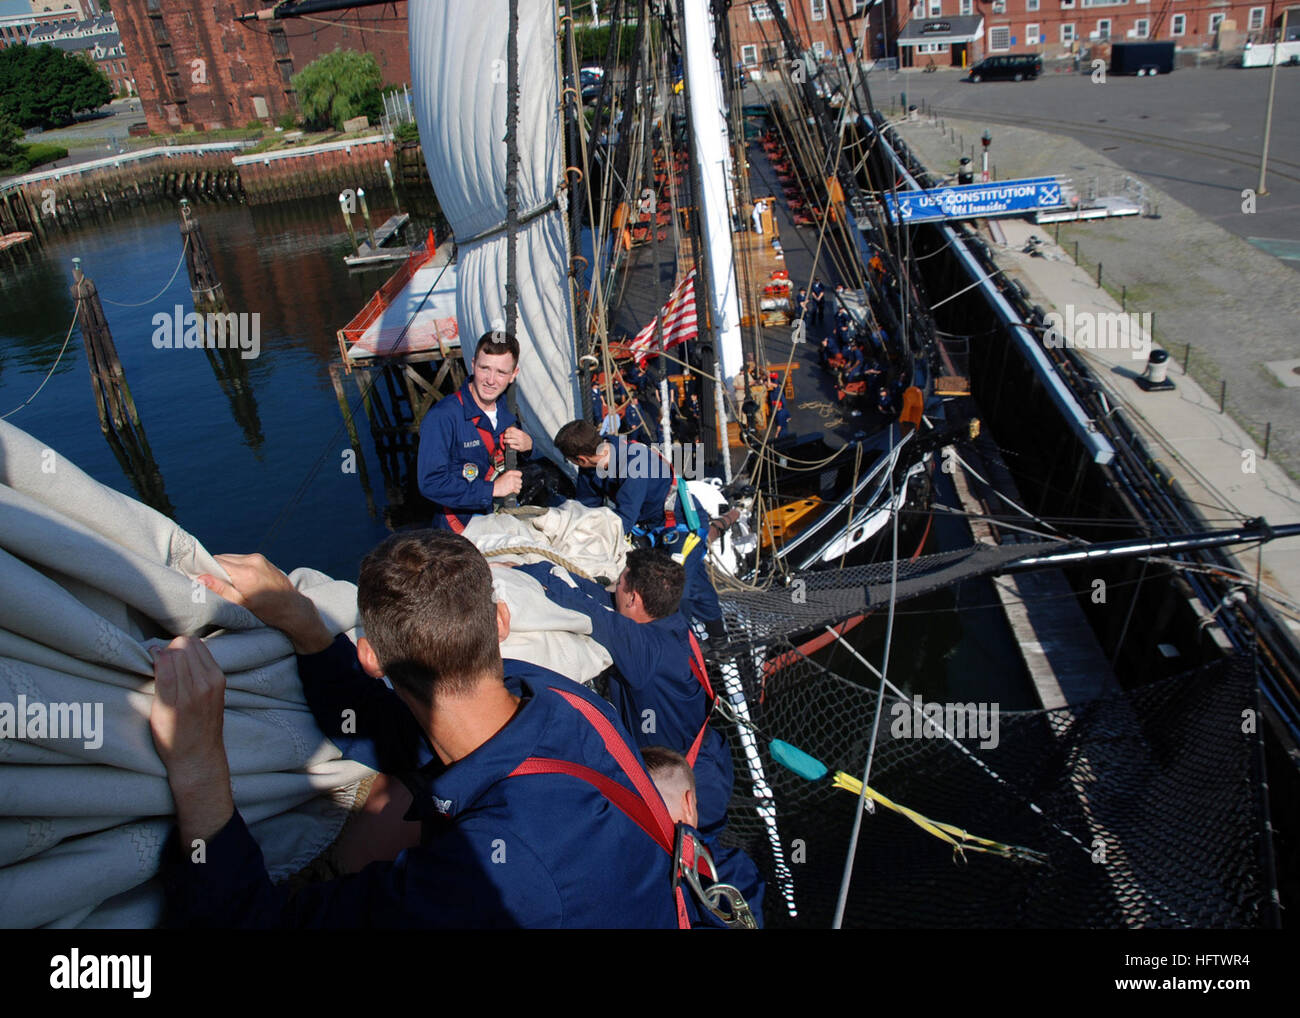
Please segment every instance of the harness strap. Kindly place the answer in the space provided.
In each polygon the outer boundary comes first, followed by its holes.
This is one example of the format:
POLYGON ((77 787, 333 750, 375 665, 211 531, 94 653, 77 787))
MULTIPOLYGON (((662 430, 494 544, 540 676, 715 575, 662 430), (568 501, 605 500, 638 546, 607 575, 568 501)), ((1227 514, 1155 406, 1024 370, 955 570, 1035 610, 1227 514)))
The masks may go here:
POLYGON ((699 682, 706 696, 707 706, 705 717, 700 729, 686 755, 687 762, 693 768, 700 752, 704 738, 708 729, 708 723, 716 700, 716 696, 711 686, 705 666, 702 651, 693 632, 688 633, 690 649, 690 666, 693 674, 699 682))
MULTIPOLYGON (((494 480, 505 468, 504 450, 498 447, 496 436, 492 432, 481 425, 482 417, 476 417, 475 426, 489 454, 490 464, 484 479, 490 482, 494 480)), ((459 402, 464 406, 463 396, 461 390, 457 390, 455 394, 459 402)))
MULTIPOLYGON (((571 761, 531 756, 519 764, 509 776, 536 774, 562 774, 580 779, 595 787, 609 802, 625 814, 673 858, 675 850, 675 826, 661 797, 640 761, 600 710, 576 694, 554 687, 549 687, 585 718, 601 737, 608 751, 635 788, 635 792, 595 770, 571 761)), ((690 924, 681 883, 675 880, 675 900, 679 929, 690 929, 690 924)), ((693 841, 688 841, 682 856, 683 865, 696 866, 693 841)), ((717 880, 716 871, 709 875, 717 880)))
POLYGON ((677 496, 677 476, 671 462, 653 443, 650 447, 668 467, 670 475, 670 483, 664 505, 665 525, 669 528, 676 527, 676 519, 674 509, 677 496))

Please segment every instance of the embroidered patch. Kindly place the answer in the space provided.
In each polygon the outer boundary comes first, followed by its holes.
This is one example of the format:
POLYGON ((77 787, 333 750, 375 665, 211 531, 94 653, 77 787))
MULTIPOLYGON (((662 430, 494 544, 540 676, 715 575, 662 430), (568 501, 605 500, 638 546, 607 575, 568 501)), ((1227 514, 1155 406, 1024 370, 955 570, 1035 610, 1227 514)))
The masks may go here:
POLYGON ((462 476, 466 481, 473 482, 478 477, 479 471, 478 465, 473 463, 467 463, 463 465, 462 476))

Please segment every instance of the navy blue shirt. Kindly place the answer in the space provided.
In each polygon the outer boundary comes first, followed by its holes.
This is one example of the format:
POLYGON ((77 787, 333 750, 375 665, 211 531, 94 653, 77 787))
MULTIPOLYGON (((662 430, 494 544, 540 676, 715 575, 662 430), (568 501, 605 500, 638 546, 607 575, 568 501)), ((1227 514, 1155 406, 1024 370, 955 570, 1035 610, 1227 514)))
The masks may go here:
MULTIPOLYGON (((522 568, 543 583, 550 601, 585 614, 592 622, 592 637, 610 653, 616 672, 610 683, 609 698, 638 747, 664 746, 686 754, 712 709, 704 691, 691 669, 687 619, 678 613, 642 624, 612 611, 610 595, 597 584, 576 577, 577 590, 552 574, 548 562, 522 568)), ((697 783, 699 830, 712 837, 724 827, 734 779, 730 750, 722 736, 712 726, 707 730, 694 769, 697 783)))
POLYGON ((473 399, 468 378, 459 391, 443 398, 427 413, 421 424, 417 466, 420 492, 437 507, 432 523, 435 528, 461 530, 473 515, 491 512, 493 507, 493 482, 487 479, 493 460, 478 428, 490 433, 497 449, 502 450, 500 434, 518 422, 502 398, 496 402, 496 427, 473 399), (455 517, 458 526, 452 527, 447 515, 455 517))
MULTIPOLYGON (((622 522, 624 534, 630 534, 634 527, 649 529, 665 526, 664 505, 673 481, 670 466, 649 446, 623 438, 610 440, 610 460, 606 477, 599 476, 595 468, 583 468, 579 470, 576 488, 577 500, 587 507, 600 507, 607 498, 613 503, 613 509, 622 522)), ((679 493, 674 502, 674 512, 678 522, 687 522, 679 493)))
MULTIPOLYGON (((238 811, 206 845, 206 863, 194 864, 173 837, 165 852, 162 873, 171 923, 204 927, 418 928, 677 928, 668 853, 588 782, 565 775, 508 776, 524 759, 533 756, 574 761, 631 788, 597 731, 551 687, 556 687, 596 705, 630 747, 631 742, 610 706, 580 685, 537 666, 507 660, 507 688, 521 699, 519 710, 504 728, 466 757, 444 768, 437 759, 419 771, 425 793, 415 799, 410 816, 425 821, 421 845, 341 879, 303 886, 295 894, 270 882, 261 853, 238 811)), ((355 710, 358 734, 347 747, 365 762, 406 765, 425 755, 423 734, 403 702, 382 683, 362 673, 347 637, 340 637, 326 652, 299 659, 314 714, 348 703, 355 710)))

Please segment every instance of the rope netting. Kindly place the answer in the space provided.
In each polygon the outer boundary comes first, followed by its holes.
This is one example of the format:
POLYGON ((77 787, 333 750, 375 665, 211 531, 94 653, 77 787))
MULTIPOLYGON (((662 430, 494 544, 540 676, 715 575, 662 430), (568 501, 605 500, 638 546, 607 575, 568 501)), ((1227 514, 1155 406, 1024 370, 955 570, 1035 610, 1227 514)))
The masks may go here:
MULTIPOLYGON (((1250 660, 1230 658, 1178 676, 1068 709, 985 714, 982 733, 969 713, 967 731, 950 740, 922 719, 911 702, 886 692, 869 785, 897 803, 981 837, 1041 853, 1041 863, 968 851, 958 859, 951 845, 880 806, 864 820, 844 925, 898 927, 1238 927, 1264 924, 1268 882, 1264 863, 1265 811, 1255 732, 1242 716, 1256 705, 1250 660)), ((820 667, 778 637, 713 662, 732 695, 743 688, 750 724, 716 722, 732 744, 736 778, 727 839, 749 851, 767 880, 766 910, 768 926, 830 927, 858 796, 833 788, 830 776, 840 770, 859 777, 868 749, 877 696, 875 678, 863 673, 865 687, 820 667), (771 739, 786 741, 825 763, 831 774, 817 782, 797 775, 772 758, 771 739)))

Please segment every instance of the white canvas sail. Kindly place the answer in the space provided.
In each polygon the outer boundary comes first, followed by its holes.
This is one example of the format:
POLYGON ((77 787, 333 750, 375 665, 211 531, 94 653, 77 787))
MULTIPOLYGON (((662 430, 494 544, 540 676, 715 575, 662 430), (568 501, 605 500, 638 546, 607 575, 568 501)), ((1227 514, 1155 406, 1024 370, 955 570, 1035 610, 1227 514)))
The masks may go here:
MULTIPOLYGON (((416 117, 433 187, 458 244, 458 323, 467 365, 478 337, 504 322, 507 254, 506 215, 507 32, 508 0, 481 0, 475 3, 423 0, 410 4, 410 43, 416 117)), ((552 0, 519 0, 518 214, 521 221, 516 240, 518 303, 517 336, 522 347, 518 405, 525 427, 544 452, 551 452, 550 439, 563 424, 577 415, 580 399, 567 272, 570 252, 562 207, 564 175, 556 8, 552 0)))

